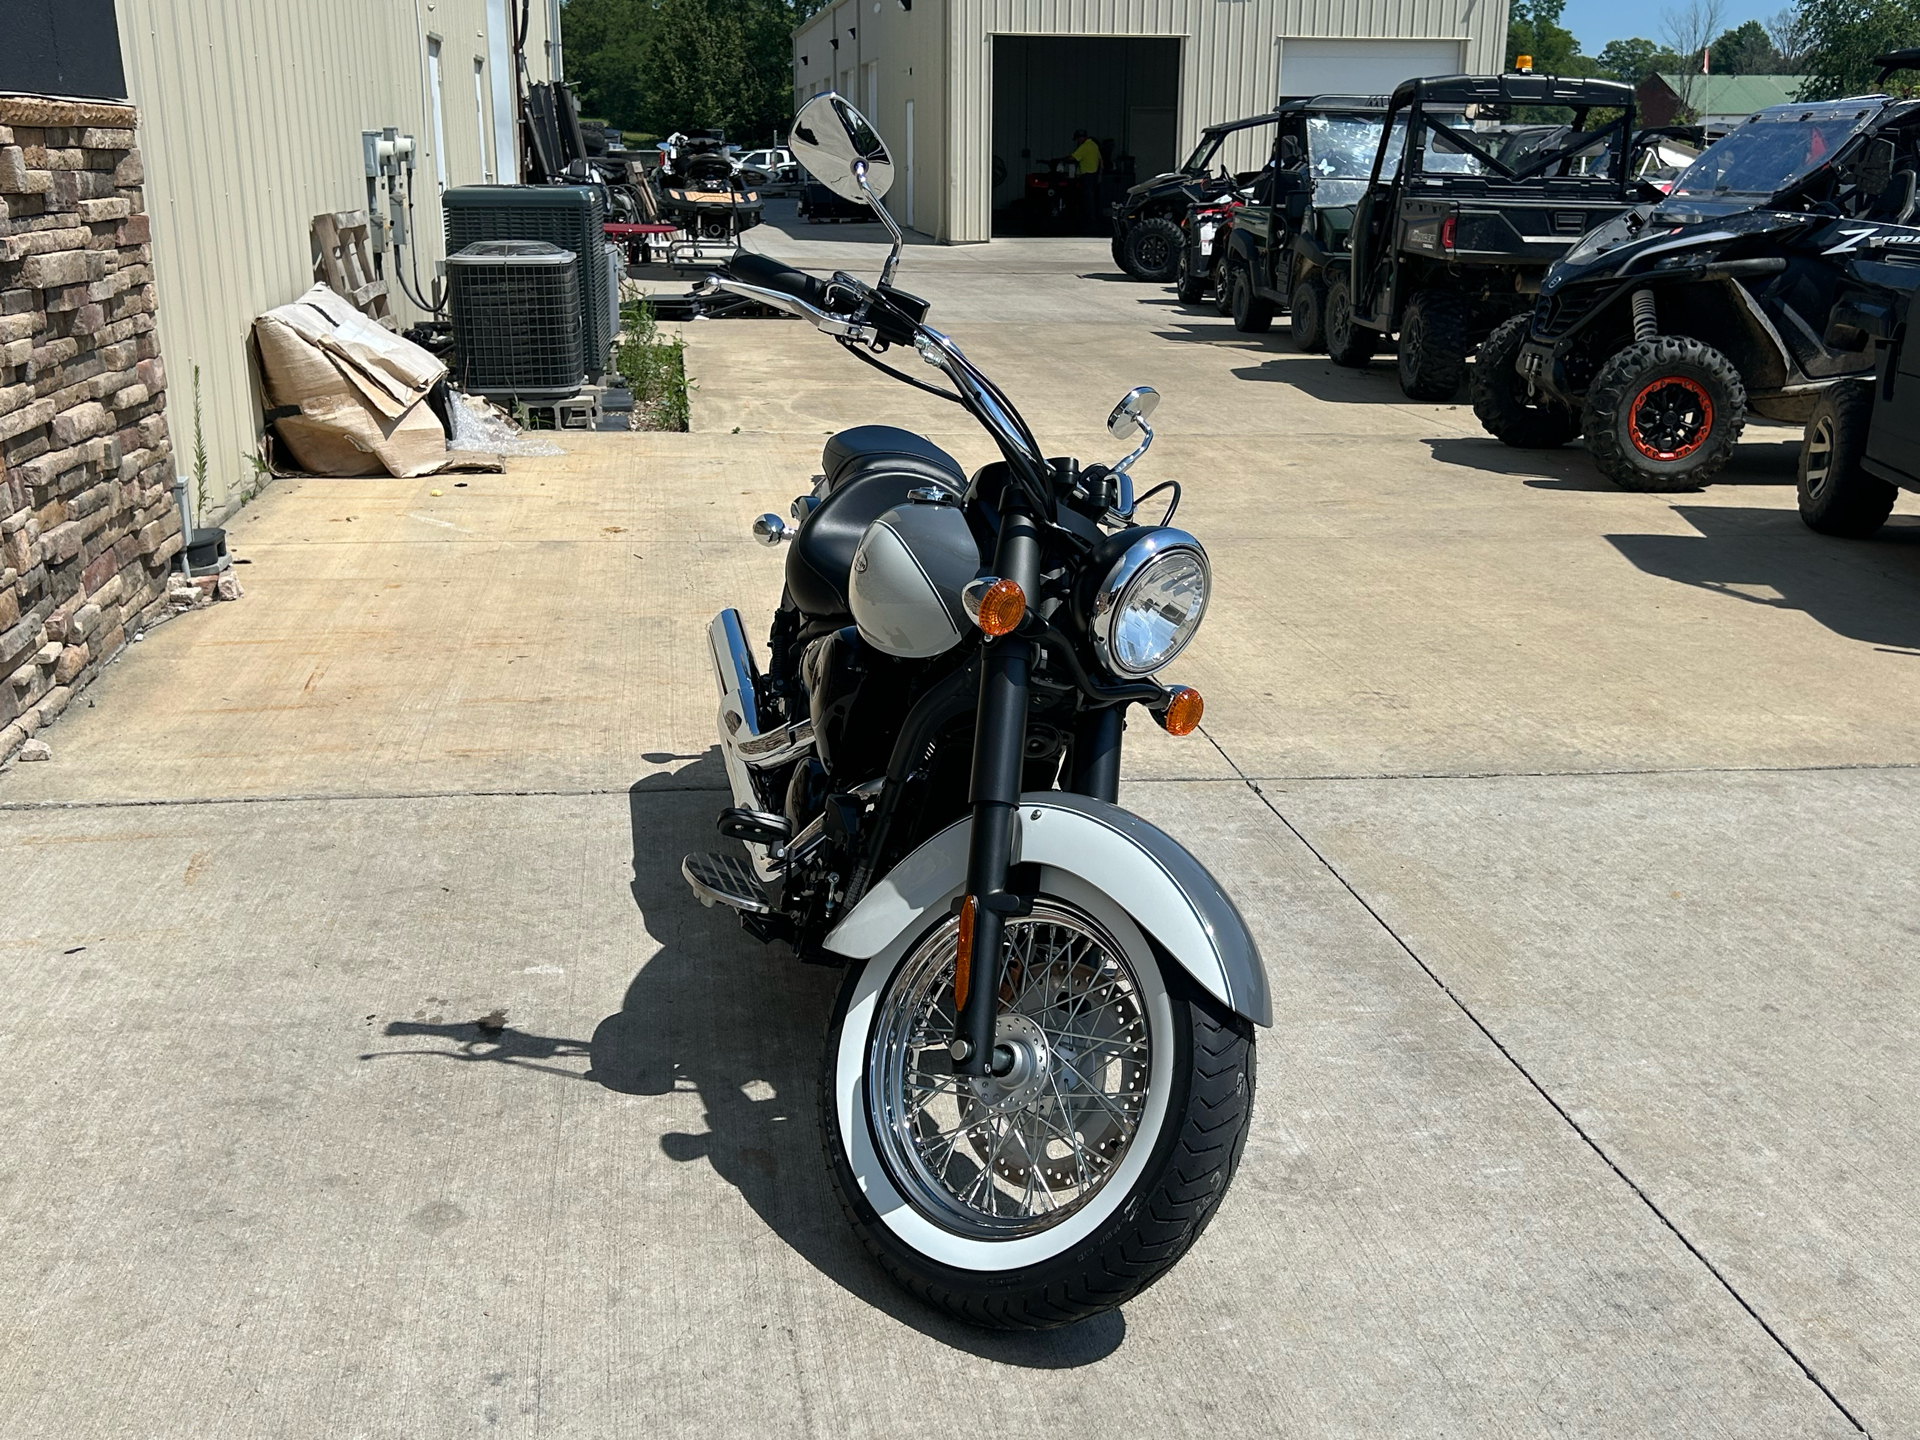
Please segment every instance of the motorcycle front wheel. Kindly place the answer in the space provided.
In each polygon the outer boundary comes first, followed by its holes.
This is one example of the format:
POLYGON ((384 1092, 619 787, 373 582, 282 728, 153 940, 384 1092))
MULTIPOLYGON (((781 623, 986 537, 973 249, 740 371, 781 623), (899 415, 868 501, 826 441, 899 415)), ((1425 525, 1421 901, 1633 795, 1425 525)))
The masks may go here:
POLYGON ((829 1030, 822 1100, 822 1138, 842 1207, 870 1252, 908 1291, 968 1322, 1007 1330, 1063 1326, 1120 1305, 1160 1278, 1198 1239, 1228 1188, 1248 1132, 1255 1075, 1252 1027, 1202 992, 1152 944, 1117 902, 1071 875, 1048 869, 1029 915, 1010 918, 996 1032, 997 1075, 976 1079, 953 1075, 947 1048, 953 1034, 956 920, 943 914, 908 944, 851 967, 829 1030))

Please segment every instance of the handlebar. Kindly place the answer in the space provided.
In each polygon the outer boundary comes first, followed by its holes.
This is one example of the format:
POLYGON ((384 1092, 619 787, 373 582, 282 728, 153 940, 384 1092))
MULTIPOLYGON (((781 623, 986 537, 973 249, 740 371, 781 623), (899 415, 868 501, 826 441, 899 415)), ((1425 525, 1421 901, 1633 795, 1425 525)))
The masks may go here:
POLYGON ((828 314, 850 315, 856 306, 857 299, 845 291, 767 255, 739 250, 727 262, 726 271, 733 279, 796 299, 816 310, 828 314))

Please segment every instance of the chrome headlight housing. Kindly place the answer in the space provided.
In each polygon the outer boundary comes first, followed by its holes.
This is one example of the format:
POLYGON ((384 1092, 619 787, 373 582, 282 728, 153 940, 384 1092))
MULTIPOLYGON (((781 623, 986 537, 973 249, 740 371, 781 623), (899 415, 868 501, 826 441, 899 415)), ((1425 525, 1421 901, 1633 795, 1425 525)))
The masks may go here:
POLYGON ((1132 542, 1107 572, 1094 595, 1089 620, 1092 640, 1101 662, 1115 674, 1130 678, 1151 675, 1173 660, 1197 632, 1210 596, 1210 567, 1200 542, 1184 531, 1162 526, 1148 531, 1132 542))

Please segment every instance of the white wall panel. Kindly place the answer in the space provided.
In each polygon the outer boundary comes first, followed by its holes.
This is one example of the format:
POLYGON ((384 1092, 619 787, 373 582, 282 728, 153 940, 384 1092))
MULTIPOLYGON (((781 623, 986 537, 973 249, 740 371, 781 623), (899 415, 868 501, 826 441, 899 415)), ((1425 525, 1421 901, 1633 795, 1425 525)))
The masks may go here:
MULTIPOLYGON (((446 166, 450 185, 479 182, 481 124, 471 97, 472 61, 489 56, 485 0, 120 0, 117 9, 130 96, 140 111, 161 343, 169 378, 168 424, 184 471, 193 445, 191 367, 201 366, 203 425, 215 495, 223 497, 248 478, 241 456, 255 450, 262 411, 249 374, 247 340, 254 315, 297 297, 311 285, 310 221, 314 214, 365 206, 360 132, 392 125, 416 137, 415 205, 420 279, 430 286, 435 262, 444 255, 426 84, 425 39, 430 33, 442 41, 446 166)), ((547 5, 533 4, 525 50, 531 79, 547 79, 547 5)), ((389 278, 396 315, 404 327, 421 317, 389 278)), ((495 125, 490 98, 483 124, 495 125)))

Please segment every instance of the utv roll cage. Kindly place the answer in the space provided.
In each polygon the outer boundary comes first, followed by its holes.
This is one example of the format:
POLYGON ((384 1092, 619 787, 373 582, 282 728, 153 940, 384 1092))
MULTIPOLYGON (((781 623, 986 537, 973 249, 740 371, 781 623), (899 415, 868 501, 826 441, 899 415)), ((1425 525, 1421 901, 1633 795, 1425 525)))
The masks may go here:
POLYGON ((1393 117, 1404 110, 1409 114, 1408 138, 1400 162, 1401 175, 1417 173, 1425 151, 1425 131, 1437 132, 1488 167, 1494 176, 1513 183, 1543 175, 1558 166, 1563 175, 1576 157, 1594 150, 1597 141, 1618 135, 1622 159, 1618 175, 1624 200, 1630 184, 1624 155, 1633 138, 1634 88, 1622 82, 1525 74, 1416 78, 1395 89, 1388 106, 1388 122, 1376 160, 1372 183, 1379 184, 1381 166, 1390 149, 1393 117), (1518 165, 1510 164, 1475 141, 1474 133, 1451 124, 1452 111, 1471 120, 1522 107, 1571 108, 1575 115, 1567 141, 1518 165), (1590 132, 1585 126, 1593 109, 1620 108, 1621 116, 1590 132), (1450 112, 1445 120, 1434 111, 1450 112))

